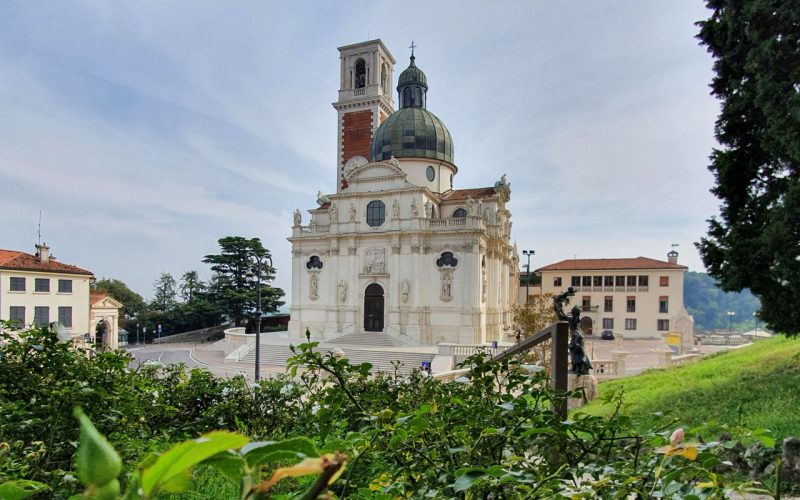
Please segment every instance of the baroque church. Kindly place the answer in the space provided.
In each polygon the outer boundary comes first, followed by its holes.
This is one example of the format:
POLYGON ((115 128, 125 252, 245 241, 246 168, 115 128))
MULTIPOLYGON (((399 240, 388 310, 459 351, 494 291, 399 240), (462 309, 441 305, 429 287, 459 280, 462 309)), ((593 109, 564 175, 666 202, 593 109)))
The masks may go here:
POLYGON ((351 335, 375 339, 376 344, 431 346, 441 342, 470 344, 512 340, 511 309, 516 299, 518 276, 518 254, 511 242, 510 184, 504 174, 489 187, 454 189, 454 178, 458 172, 454 157, 454 143, 444 123, 427 108, 428 81, 424 72, 416 66, 413 45, 409 65, 399 76, 396 88, 399 110, 394 110, 393 73, 396 61, 380 39, 340 47, 340 86, 337 103, 338 145, 336 193, 319 194, 306 224, 301 210, 295 210, 292 231, 292 294, 289 339, 300 340, 308 328, 313 339, 331 341, 351 335))

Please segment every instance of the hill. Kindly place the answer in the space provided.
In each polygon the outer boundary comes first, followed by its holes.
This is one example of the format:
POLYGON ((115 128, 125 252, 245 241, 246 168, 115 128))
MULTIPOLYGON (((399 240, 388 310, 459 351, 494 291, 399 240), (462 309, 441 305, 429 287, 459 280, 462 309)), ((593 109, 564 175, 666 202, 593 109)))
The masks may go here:
POLYGON ((687 310, 694 317, 696 330, 728 329, 729 325, 728 310, 736 313, 733 319, 733 326, 735 330, 742 331, 752 329, 755 325, 753 314, 760 306, 758 299, 748 290, 740 292, 725 292, 716 285, 712 277, 705 273, 695 272, 686 272, 684 286, 684 302, 687 310))
POLYGON ((741 424, 751 429, 763 428, 771 430, 776 438, 800 435, 800 393, 796 389, 800 384, 800 340, 793 340, 780 336, 738 349, 723 352, 704 358, 696 363, 667 369, 650 370, 638 376, 601 383, 599 388, 601 397, 584 407, 584 411, 593 414, 603 414, 609 410, 600 403, 602 396, 622 388, 626 405, 625 412, 648 427, 656 427, 658 418, 654 414, 658 412, 679 419, 680 425, 693 426, 712 421, 733 424, 740 418, 741 424))

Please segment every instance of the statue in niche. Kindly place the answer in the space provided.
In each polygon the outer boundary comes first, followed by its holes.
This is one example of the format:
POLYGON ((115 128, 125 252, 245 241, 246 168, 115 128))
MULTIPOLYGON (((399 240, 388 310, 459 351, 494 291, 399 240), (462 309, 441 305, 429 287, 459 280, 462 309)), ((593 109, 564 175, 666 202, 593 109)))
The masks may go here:
POLYGON ((452 272, 448 270, 442 273, 441 282, 441 300, 448 301, 452 299, 452 272))
POLYGON ((484 216, 487 221, 487 222, 491 223, 490 217, 491 215, 491 211, 489 207, 486 207, 484 210, 484 216))
POLYGON ((347 282, 344 280, 340 280, 338 284, 338 295, 339 301, 340 303, 344 303, 346 302, 347 294, 347 282))
POLYGON ((481 217, 484 211, 483 208, 483 202, 482 200, 478 200, 477 207, 477 213, 474 215, 478 215, 476 216, 481 217))
POLYGON ((419 216, 419 211, 416 198, 413 198, 411 204, 411 212, 413 217, 415 217, 419 216))
POLYGON ((431 218, 432 214, 432 205, 429 200, 428 202, 427 199, 424 204, 424 209, 425 217, 427 218, 431 218))
POLYGON ((375 249, 368 249, 365 253, 365 274, 385 274, 385 251, 381 248, 377 248, 375 249))
POLYGON ((407 303, 409 299, 410 293, 410 285, 408 281, 404 279, 400 285, 400 298, 403 303, 407 303))
POLYGON ((394 199, 392 207, 393 217, 395 218, 399 218, 400 216, 400 205, 397 199, 394 199))
POLYGON ((356 219, 356 209, 354 204, 352 203, 350 204, 349 215, 350 221, 355 221, 356 219))
POLYGON ((317 300, 319 296, 319 278, 316 273, 312 273, 309 277, 309 298, 312 300, 317 300))
POLYGON ((331 223, 336 222, 338 222, 338 213, 336 205, 332 202, 329 212, 330 219, 331 223))

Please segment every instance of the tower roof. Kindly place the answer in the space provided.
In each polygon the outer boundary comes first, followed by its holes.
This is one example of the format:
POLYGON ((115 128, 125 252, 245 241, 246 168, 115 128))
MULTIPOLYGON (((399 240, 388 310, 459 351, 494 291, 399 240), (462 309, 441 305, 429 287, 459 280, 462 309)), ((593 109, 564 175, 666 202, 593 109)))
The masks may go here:
POLYGON ((401 88, 409 84, 418 84, 422 86, 427 90, 427 79, 425 73, 415 65, 415 56, 412 54, 410 58, 410 64, 400 75, 398 79, 398 84, 397 88, 398 92, 402 92, 401 88))

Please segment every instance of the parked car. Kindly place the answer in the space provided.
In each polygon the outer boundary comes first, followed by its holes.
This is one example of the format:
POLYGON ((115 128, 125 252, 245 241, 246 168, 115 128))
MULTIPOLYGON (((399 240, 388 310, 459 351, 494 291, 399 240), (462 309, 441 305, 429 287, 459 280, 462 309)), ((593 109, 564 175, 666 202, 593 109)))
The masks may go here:
POLYGON ((612 330, 603 330, 601 334, 601 339, 604 340, 614 340, 615 338, 612 330))

